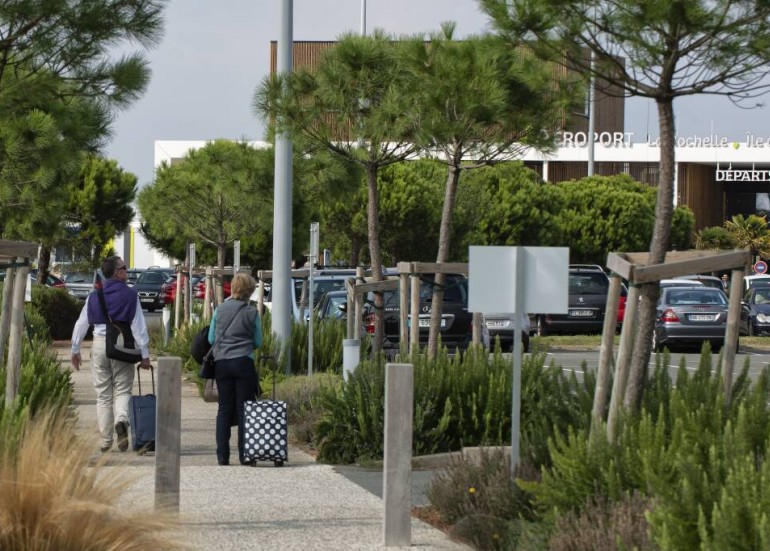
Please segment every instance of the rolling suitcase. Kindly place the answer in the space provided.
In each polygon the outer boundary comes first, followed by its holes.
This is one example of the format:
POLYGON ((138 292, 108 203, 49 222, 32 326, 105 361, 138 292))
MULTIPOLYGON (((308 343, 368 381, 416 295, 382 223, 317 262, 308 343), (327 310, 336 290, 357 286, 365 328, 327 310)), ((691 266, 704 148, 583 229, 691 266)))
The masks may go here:
POLYGON ((130 397, 129 403, 130 429, 133 450, 141 454, 155 450, 156 420, 156 402, 154 378, 154 368, 150 369, 152 380, 152 394, 142 395, 141 382, 141 370, 137 365, 137 377, 139 389, 139 395, 130 397))
POLYGON ((244 402, 244 462, 272 461, 276 467, 283 466, 284 462, 288 461, 288 436, 287 405, 285 401, 276 401, 275 396, 275 385, 273 385, 273 400, 264 400, 248 401, 244 402))

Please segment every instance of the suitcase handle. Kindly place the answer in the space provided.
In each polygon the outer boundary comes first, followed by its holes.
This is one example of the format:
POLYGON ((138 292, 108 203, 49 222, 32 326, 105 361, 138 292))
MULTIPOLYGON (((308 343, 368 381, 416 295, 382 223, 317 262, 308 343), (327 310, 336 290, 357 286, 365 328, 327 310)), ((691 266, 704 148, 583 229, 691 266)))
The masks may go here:
MULTIPOLYGON (((141 370, 139 364, 137 364, 137 376, 139 395, 142 396, 141 383, 141 374, 140 376, 141 370)), ((154 395, 156 394, 155 390, 154 371, 154 367, 151 365, 149 370, 151 374, 152 386, 152 394, 154 395)))

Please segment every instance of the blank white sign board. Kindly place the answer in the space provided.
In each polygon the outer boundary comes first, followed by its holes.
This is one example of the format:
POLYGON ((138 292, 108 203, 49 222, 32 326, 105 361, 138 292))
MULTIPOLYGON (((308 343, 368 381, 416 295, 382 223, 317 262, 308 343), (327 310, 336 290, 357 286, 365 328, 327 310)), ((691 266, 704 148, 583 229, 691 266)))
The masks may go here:
POLYGON ((524 312, 564 314, 568 313, 569 247, 516 247, 494 246, 470 246, 469 251, 469 310, 473 312, 488 313, 517 313, 517 292, 524 312))

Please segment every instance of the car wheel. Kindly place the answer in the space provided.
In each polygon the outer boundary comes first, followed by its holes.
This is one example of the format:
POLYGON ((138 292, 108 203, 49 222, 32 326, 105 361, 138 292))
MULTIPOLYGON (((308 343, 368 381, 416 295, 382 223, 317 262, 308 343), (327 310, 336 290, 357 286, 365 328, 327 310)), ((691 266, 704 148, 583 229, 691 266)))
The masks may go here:
POLYGON ((538 316, 537 319, 536 331, 538 336, 542 337, 548 335, 548 329, 545 320, 545 316, 538 316))

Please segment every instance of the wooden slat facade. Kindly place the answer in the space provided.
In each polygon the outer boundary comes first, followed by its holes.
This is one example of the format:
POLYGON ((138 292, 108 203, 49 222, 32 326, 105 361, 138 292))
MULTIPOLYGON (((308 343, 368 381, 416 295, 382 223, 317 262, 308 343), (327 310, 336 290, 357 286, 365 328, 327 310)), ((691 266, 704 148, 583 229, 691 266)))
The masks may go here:
POLYGON ((677 190, 677 199, 679 204, 687 205, 693 212, 695 216, 695 224, 694 231, 713 226, 721 226, 725 219, 725 183, 716 181, 714 167, 712 166, 687 163, 680 163, 678 167, 677 190))

